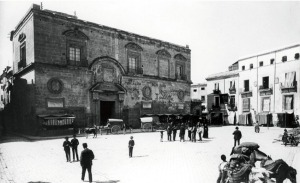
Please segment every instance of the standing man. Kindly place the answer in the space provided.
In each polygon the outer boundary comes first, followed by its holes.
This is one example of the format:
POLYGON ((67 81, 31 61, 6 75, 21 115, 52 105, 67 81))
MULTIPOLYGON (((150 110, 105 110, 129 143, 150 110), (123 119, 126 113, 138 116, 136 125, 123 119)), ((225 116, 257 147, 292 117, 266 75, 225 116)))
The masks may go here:
POLYGON ((93 151, 87 148, 87 143, 84 143, 82 144, 84 149, 81 153, 80 159, 80 163, 82 168, 82 173, 81 180, 84 181, 85 174, 86 170, 88 170, 89 178, 89 182, 91 183, 92 181, 92 174, 91 170, 92 164, 92 160, 94 159, 94 155, 93 151))
POLYGON ((184 136, 185 138, 185 126, 182 122, 180 129, 180 134, 179 132, 180 138, 180 142, 183 141, 184 143, 185 139, 184 136))
POLYGON ((171 138, 172 132, 172 128, 170 123, 168 127, 167 126, 167 131, 168 141, 172 141, 172 136, 171 138))
POLYGON ((68 137, 65 137, 65 141, 63 143, 64 150, 66 155, 67 162, 71 162, 70 159, 70 148, 71 144, 69 140, 68 141, 68 137))
POLYGON ((173 130, 172 128, 173 134, 173 141, 176 141, 177 127, 177 125, 173 125, 173 130))
POLYGON ((73 161, 75 161, 75 152, 76 154, 76 158, 78 162, 79 160, 78 156, 78 152, 77 148, 79 144, 79 142, 77 138, 76 140, 76 136, 74 133, 73 138, 71 141, 72 151, 73 157, 73 161))
POLYGON ((233 132, 234 138, 234 147, 236 146, 236 142, 237 142, 239 146, 240 144, 240 139, 242 138, 242 134, 238 127, 235 128, 237 129, 233 132))
POLYGON ((132 156, 133 148, 135 144, 135 143, 133 139, 133 135, 132 137, 131 135, 130 140, 128 144, 129 150, 129 158, 133 157, 132 156))

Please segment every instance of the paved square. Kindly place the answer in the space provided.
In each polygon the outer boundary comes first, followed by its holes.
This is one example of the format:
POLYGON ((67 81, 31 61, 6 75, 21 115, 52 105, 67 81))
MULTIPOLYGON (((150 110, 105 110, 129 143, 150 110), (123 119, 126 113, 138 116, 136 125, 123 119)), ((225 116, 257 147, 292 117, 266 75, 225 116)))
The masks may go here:
MULTIPOLYGON (((87 139, 84 137, 78 137, 80 143, 79 150, 81 153, 83 141, 88 143, 88 147, 93 150, 95 157, 92 168, 93 176, 93 182, 100 183, 111 183, 115 182, 126 183, 181 183, 185 182, 192 183, 215 183, 218 175, 218 164, 221 162, 220 155, 225 154, 228 160, 233 144, 233 136, 234 126, 226 126, 224 127, 213 127, 209 128, 209 139, 203 139, 205 141, 193 143, 189 141, 183 142, 179 142, 178 133, 175 142, 167 142, 166 132, 164 132, 164 142, 160 142, 160 132, 111 135, 102 135, 95 139, 91 136, 87 139), (128 142, 131 135, 133 136, 136 144, 133 151, 133 158, 128 158, 128 142)), ((79 183, 81 174, 80 162, 67 163, 64 151, 62 146, 64 139, 55 139, 30 142, 25 141, 4 143, 0 144, 1 159, 1 164, 8 167, 1 171, 9 174, 10 178, 16 183, 40 182, 63 183, 79 183)), ((274 141, 279 135, 283 133, 283 129, 275 127, 269 128, 261 128, 261 133, 254 133, 254 127, 248 127, 240 126, 243 135, 241 142, 249 141, 256 142, 260 145, 260 150, 271 155, 273 159, 283 159, 299 171, 299 158, 295 163, 296 153, 299 157, 300 148, 296 147, 284 146, 279 142, 274 141)), ((5 176, 1 176, 0 183, 4 180, 5 176)), ((88 180, 87 173, 85 180, 88 180)))

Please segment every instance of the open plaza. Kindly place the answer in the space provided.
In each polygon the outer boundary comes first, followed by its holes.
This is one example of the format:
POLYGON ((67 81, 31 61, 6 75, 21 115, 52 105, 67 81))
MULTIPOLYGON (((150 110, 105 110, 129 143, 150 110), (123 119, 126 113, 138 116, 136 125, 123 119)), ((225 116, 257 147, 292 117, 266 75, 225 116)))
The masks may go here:
MULTIPOLYGON (((187 133, 185 142, 180 142, 177 132, 176 141, 167 141, 167 135, 164 131, 164 141, 160 143, 160 132, 140 133, 138 129, 131 134, 105 135, 100 135, 96 138, 92 138, 92 134, 88 138, 81 136, 77 137, 80 143, 79 148, 80 153, 83 150, 82 143, 86 142, 95 155, 92 168, 93 176, 93 182, 98 183, 112 183, 116 182, 125 183, 180 183, 184 182, 193 183, 211 183, 216 182, 218 175, 218 166, 221 161, 220 156, 224 153, 229 161, 231 149, 234 143, 232 134, 236 126, 225 126, 221 127, 209 127, 209 138, 202 141, 192 142, 187 140, 187 133), (128 158, 128 142, 131 136, 133 136, 136 144, 133 150, 133 158, 128 158)), ((54 139, 28 140, 28 138, 9 138, 9 141, 3 141, 0 145, 1 160, 0 175, 0 182, 7 183, 76 183, 82 182, 80 178, 81 174, 80 162, 66 162, 65 153, 62 146, 64 138, 54 139)), ((243 136, 240 142, 257 142, 260 146, 260 150, 271 156, 273 160, 282 159, 299 171, 300 165, 300 147, 282 146, 282 142, 278 140, 284 129, 275 127, 262 127, 260 133, 254 133, 254 127, 239 126, 243 136)), ((88 182, 87 174, 84 181, 88 182)), ((297 178, 299 179, 299 172, 297 178)))

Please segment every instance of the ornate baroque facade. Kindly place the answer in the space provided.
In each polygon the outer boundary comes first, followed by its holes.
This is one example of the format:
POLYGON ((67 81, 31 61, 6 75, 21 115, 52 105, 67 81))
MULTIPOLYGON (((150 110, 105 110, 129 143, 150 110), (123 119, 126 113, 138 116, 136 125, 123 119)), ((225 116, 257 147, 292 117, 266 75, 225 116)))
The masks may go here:
POLYGON ((14 118, 18 123, 12 127, 31 133, 37 133, 41 127, 39 116, 54 114, 74 114, 76 124, 81 126, 94 124, 105 125, 108 118, 122 118, 125 122, 134 127, 140 127, 139 117, 144 114, 154 113, 178 113, 185 114, 190 112, 190 72, 191 64, 190 49, 170 43, 82 20, 77 17, 58 12, 47 10, 41 10, 38 5, 33 5, 11 34, 14 50, 14 62, 13 69, 15 78, 12 96, 13 110, 19 115, 14 118))

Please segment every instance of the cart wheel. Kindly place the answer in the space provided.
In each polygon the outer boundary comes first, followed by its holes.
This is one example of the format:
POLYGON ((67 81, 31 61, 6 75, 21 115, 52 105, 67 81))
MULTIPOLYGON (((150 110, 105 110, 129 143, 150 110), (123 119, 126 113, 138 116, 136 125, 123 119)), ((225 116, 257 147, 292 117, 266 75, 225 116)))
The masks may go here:
POLYGON ((118 134, 118 132, 119 132, 121 128, 117 125, 114 125, 111 129, 111 133, 114 134, 118 134))
POLYGON ((147 123, 143 125, 143 131, 150 132, 152 129, 152 125, 148 123, 147 123))

